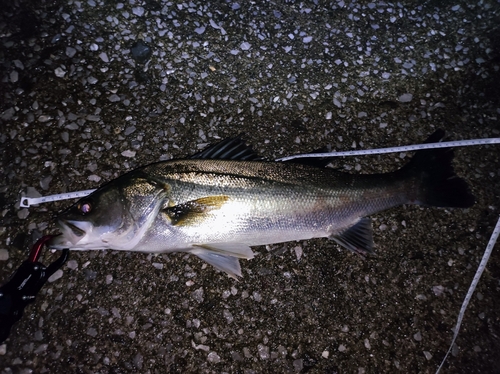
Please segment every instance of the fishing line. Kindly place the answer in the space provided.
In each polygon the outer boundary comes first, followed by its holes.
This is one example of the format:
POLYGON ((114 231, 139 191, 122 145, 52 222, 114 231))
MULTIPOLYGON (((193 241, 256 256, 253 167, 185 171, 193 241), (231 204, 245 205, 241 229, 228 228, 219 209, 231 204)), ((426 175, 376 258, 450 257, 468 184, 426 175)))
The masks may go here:
MULTIPOLYGON (((345 156, 375 155, 380 154, 415 151, 427 149, 472 146, 496 144, 500 144, 500 138, 486 138, 484 139, 477 139, 431 143, 419 144, 385 148, 351 151, 334 152, 324 153, 300 154, 276 159, 276 161, 286 161, 298 158, 338 157, 345 156)), ((20 200, 20 207, 27 208, 32 205, 57 201, 84 197, 95 191, 95 189, 80 191, 37 197, 30 197, 22 196, 20 200)))

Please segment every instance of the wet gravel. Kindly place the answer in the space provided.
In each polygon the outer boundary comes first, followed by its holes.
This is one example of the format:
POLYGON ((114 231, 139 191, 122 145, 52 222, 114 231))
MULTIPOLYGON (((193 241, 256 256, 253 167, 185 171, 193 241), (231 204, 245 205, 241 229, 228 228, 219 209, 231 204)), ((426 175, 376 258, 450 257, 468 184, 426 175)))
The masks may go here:
MULTIPOLYGON (((495 1, 428 2, 417 7, 414 2, 317 2, 257 2, 61 1, 13 1, 3 5, 0 14, 0 281, 5 281, 27 256, 27 249, 40 235, 55 232, 52 216, 70 201, 19 209, 19 195, 34 196, 93 188, 139 165, 192 154, 206 145, 241 132, 261 155, 274 158, 328 146, 336 151, 418 143, 437 128, 444 128, 452 139, 500 137, 500 70, 499 3, 495 1)), ((70 372, 75 373, 175 372, 225 373, 305 372, 318 373, 435 372, 449 345, 459 309, 500 212, 498 146, 457 149, 456 171, 470 183, 478 204, 467 210, 402 207, 373 216, 377 256, 363 258, 347 252, 325 239, 258 247, 256 259, 242 263, 244 278, 237 283, 193 257, 182 254, 160 255, 106 251, 71 253, 69 262, 47 283, 0 349, 0 373, 70 372)), ((452 373, 498 373, 500 365, 500 259, 497 246, 467 311, 461 332, 444 371, 452 373)), ((411 155, 391 155, 340 159, 333 165, 357 174, 393 170, 404 164, 411 155)), ((41 262, 50 263, 58 253, 45 253, 41 262)))

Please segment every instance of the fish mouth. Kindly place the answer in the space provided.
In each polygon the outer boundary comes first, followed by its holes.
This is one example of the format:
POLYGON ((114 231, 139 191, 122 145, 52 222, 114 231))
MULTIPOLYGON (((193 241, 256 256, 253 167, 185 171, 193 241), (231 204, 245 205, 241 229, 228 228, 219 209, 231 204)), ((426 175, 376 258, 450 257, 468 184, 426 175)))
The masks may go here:
POLYGON ((79 237, 83 237, 86 233, 86 231, 79 227, 77 225, 83 223, 78 221, 60 220, 58 226, 64 230, 62 231, 67 231, 67 229, 65 230, 63 229, 63 225, 67 228, 69 228, 75 236, 79 237))
POLYGON ((57 227, 61 230, 61 234, 53 238, 48 244, 50 248, 61 249, 74 247, 78 242, 84 238, 87 233, 88 227, 88 222, 60 219, 57 222, 57 227))

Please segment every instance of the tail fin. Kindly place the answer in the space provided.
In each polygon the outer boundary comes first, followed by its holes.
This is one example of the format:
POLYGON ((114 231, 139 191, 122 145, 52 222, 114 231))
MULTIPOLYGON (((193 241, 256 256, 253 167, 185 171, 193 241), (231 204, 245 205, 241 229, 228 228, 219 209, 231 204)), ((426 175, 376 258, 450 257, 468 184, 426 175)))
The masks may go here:
MULTIPOLYGON (((415 155, 408 164, 403 167, 399 172, 418 181, 417 191, 413 203, 421 205, 426 205, 440 207, 448 207, 467 208, 473 205, 476 200, 470 191, 466 181, 456 175, 453 169, 452 162, 454 155, 453 148, 441 148, 439 149, 433 149, 417 151, 415 155)), ((444 136, 444 131, 439 129, 430 136, 424 143, 435 143, 441 141, 444 136)))

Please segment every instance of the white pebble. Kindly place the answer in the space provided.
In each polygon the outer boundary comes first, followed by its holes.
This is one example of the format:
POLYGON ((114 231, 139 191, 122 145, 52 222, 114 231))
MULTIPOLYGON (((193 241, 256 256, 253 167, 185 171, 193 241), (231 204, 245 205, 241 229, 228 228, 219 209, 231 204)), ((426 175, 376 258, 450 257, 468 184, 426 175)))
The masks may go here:
POLYGON ((223 312, 223 314, 226 319, 228 324, 232 323, 234 319, 233 315, 231 314, 229 310, 225 309, 223 312))
POLYGON ((88 180, 92 181, 93 182, 99 182, 101 179, 101 177, 97 175, 93 174, 94 175, 90 175, 88 178, 88 180))
POLYGON ((371 349, 371 345, 369 339, 365 339, 364 341, 364 345, 367 349, 371 349))
POLYGON ((153 262, 152 264, 155 268, 160 270, 163 269, 164 265, 161 263, 153 262))
POLYGON ((23 70, 24 70, 24 64, 19 60, 14 60, 13 62, 18 69, 23 70))
POLYGON ((436 285, 438 286, 433 286, 432 289, 435 295, 439 297, 440 296, 444 293, 445 288, 441 285, 436 285))
POLYGON ((269 354, 269 347, 266 346, 261 344, 258 344, 258 352, 261 359, 264 360, 269 359, 270 355, 269 354))
POLYGON ((75 56, 73 55, 75 55, 77 51, 76 49, 71 47, 67 47, 65 52, 68 57, 71 58, 75 56))
POLYGON ((99 54, 99 56, 103 62, 104 62, 108 63, 109 61, 109 59, 106 53, 105 52, 101 52, 103 53, 99 54))
POLYGON ((18 81, 18 72, 14 70, 10 74, 10 80, 13 84, 14 83, 18 81))
POLYGON ((409 102, 413 99, 413 95, 409 93, 406 93, 402 95, 398 98, 399 101, 404 103, 405 102, 409 102))
POLYGON ((27 218, 27 217, 29 214, 29 210, 24 208, 18 211, 17 215, 19 219, 23 219, 27 218))
POLYGON ((51 275, 48 279, 48 282, 51 283, 59 279, 63 276, 63 271, 60 269, 59 269, 51 275))
POLYGON ((78 262, 75 260, 71 260, 69 261, 68 261, 66 265, 69 269, 74 270, 76 270, 78 267, 78 262))
POLYGON ((192 292, 192 298, 198 302, 198 303, 202 303, 204 299, 204 291, 202 287, 199 288, 192 292))
POLYGON ((7 249, 0 249, 0 261, 5 261, 9 259, 9 253, 7 249))
POLYGON ((250 49, 251 47, 251 45, 247 42, 243 42, 240 46, 241 50, 245 51, 250 49))
POLYGON ((210 352, 207 357, 207 360, 212 363, 219 363, 220 361, 220 356, 215 352, 210 352))
POLYGON ((205 32, 206 28, 205 26, 201 26, 195 29, 195 31, 196 33, 201 35, 202 34, 205 32))
POLYGON ((294 249, 296 256, 296 257, 299 262, 301 258, 303 253, 303 250, 301 246, 296 246, 294 249))
POLYGON ((192 347, 196 349, 196 350, 200 350, 200 349, 207 352, 210 350, 210 347, 206 345, 200 344, 201 345, 197 345, 192 341, 191 340, 192 346, 192 347))
POLYGON ((66 71, 65 71, 60 67, 59 67, 55 69, 54 72, 57 77, 62 78, 66 75, 66 71))
POLYGON ((262 300, 261 295, 257 292, 253 292, 253 297, 255 301, 260 302, 262 300))
POLYGON ((303 38, 303 43, 307 43, 306 44, 311 42, 313 38, 311 36, 307 36, 303 38))
POLYGON ((138 16, 140 16, 144 15, 145 10, 143 9, 145 8, 138 6, 140 7, 133 7, 132 9, 132 13, 138 16))
POLYGON ((136 151, 128 150, 121 152, 121 154, 122 156, 132 158, 130 157, 134 157, 136 155, 136 151))

